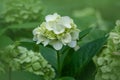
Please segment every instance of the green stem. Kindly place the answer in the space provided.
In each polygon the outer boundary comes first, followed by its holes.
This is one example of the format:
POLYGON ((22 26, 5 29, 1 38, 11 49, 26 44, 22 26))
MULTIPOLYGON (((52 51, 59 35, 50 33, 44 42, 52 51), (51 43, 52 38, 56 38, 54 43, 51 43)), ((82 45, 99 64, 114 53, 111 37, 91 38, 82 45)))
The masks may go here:
POLYGON ((57 76, 59 78, 61 76, 62 66, 63 66, 63 59, 62 58, 65 58, 66 55, 66 56, 68 51, 69 51, 69 48, 64 49, 63 51, 57 51, 57 72, 58 72, 58 76, 57 76), (65 53, 63 54, 63 52, 65 53), (63 57, 61 58, 61 56, 63 57), (62 60, 61 59, 62 59, 62 60))
POLYGON ((9 80, 11 80, 11 68, 9 66, 9 70, 8 75, 9 80))
POLYGON ((60 51, 57 51, 57 59, 58 71, 58 77, 62 76, 61 75, 61 67, 60 63, 61 65, 60 60, 60 51))

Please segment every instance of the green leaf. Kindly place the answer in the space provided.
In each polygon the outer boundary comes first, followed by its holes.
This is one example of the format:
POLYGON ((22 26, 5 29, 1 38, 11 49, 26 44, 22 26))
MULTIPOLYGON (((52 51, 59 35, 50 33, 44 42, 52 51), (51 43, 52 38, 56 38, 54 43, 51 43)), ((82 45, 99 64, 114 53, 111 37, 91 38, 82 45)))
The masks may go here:
POLYGON ((19 40, 23 38, 32 38, 33 36, 32 32, 33 28, 37 27, 40 23, 41 22, 31 22, 27 23, 19 24, 14 24, 7 27, 8 29, 6 33, 9 37, 11 37, 14 41, 19 40))
POLYGON ((33 37, 32 30, 33 29, 9 29, 6 31, 6 35, 8 35, 12 40, 17 41, 15 40, 19 41, 17 40, 27 39, 31 39, 31 41, 33 37))
POLYGON ((61 50, 59 51, 61 51, 59 55, 60 55, 60 65, 59 63, 60 67, 60 71, 61 71, 64 64, 65 59, 69 52, 70 50, 71 52, 71 48, 70 48, 67 46, 66 46, 61 50))
POLYGON ((33 41, 18 41, 20 42, 15 42, 20 46, 21 46, 25 47, 30 50, 34 50, 35 44, 33 41))
POLYGON ((9 37, 5 36, 0 36, 0 49, 1 49, 11 44, 13 44, 13 42, 9 37))
POLYGON ((7 27, 10 29, 26 29, 38 27, 37 26, 41 23, 37 22, 30 22, 28 23, 18 24, 14 24, 7 27))
POLYGON ((6 73, 0 75, 0 80, 45 80, 41 78, 43 77, 30 73, 31 72, 27 72, 15 71, 16 72, 6 73))
POLYGON ((61 78, 55 80, 76 80, 72 77, 63 77, 61 78))
POLYGON ((57 68, 57 55, 56 51, 53 50, 53 49, 46 47, 45 47, 41 45, 35 45, 37 44, 31 41, 22 41, 18 43, 20 47, 21 46, 28 48, 26 49, 37 51, 35 52, 40 52, 43 56, 53 67, 57 68))
POLYGON ((96 67, 93 61, 91 60, 84 68, 81 72, 80 74, 76 75, 76 79, 79 80, 95 80, 96 68, 96 67))
POLYGON ((83 38, 85 36, 90 32, 92 28, 87 28, 89 29, 86 29, 83 31, 79 33, 79 39, 83 38))
POLYGON ((40 46, 40 51, 41 53, 44 57, 53 67, 57 69, 57 55, 56 51, 50 48, 46 47, 40 46))
POLYGON ((81 47, 79 50, 73 53, 69 53, 70 56, 69 61, 67 59, 69 58, 66 58, 67 63, 64 63, 63 74, 64 75, 71 76, 75 76, 75 77, 81 73, 81 72, 88 63, 92 60, 93 56, 97 54, 100 50, 106 41, 107 39, 107 37, 103 37, 103 38, 98 39, 88 43, 82 46, 81 47))
POLYGON ((0 27, 0 36, 4 33, 6 33, 4 32, 8 29, 6 28, 0 27))

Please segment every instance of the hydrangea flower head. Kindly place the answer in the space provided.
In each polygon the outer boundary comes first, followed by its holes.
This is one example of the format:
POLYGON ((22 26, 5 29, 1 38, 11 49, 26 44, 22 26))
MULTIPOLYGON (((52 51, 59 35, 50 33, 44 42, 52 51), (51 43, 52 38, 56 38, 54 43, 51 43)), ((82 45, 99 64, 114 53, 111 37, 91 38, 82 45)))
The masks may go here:
POLYGON ((48 45, 52 45, 56 50, 60 50, 61 49, 63 45, 67 45, 73 48, 74 47, 77 45, 77 41, 79 38, 79 34, 80 30, 78 29, 77 28, 73 21, 70 17, 66 16, 62 16, 62 17, 56 13, 52 14, 54 15, 47 15, 45 18, 45 22, 44 22, 38 27, 33 30, 33 34, 34 36, 33 40, 37 42, 37 44, 38 44, 42 43, 44 46, 48 45))
POLYGON ((100 55, 96 57, 95 62, 96 63, 98 70, 97 68, 97 73, 95 77, 95 80, 120 80, 120 21, 117 21, 116 25, 117 24, 114 30, 110 32, 110 37, 109 35, 108 41, 105 48, 103 49, 100 55))
POLYGON ((28 50, 27 48, 20 46, 9 45, 8 47, 3 50, 0 50, 0 55, 2 54, 6 54, 2 56, 0 56, 0 59, 5 62, 1 62, 0 60, 0 72, 5 72, 6 68, 5 66, 10 67, 12 71, 16 71, 18 70, 22 71, 26 71, 36 74, 34 75, 38 75, 44 78, 44 80, 52 80, 55 76, 55 71, 45 58, 43 57, 41 53, 32 51, 33 50, 28 50))

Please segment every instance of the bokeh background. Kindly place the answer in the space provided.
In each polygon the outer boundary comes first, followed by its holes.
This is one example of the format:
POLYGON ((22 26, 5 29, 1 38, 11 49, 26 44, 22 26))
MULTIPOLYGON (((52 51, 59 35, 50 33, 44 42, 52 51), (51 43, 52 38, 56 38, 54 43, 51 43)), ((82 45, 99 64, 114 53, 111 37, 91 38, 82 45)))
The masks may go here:
POLYGON ((72 12, 75 10, 80 10, 86 8, 91 7, 101 12, 101 14, 105 20, 111 21, 115 22, 113 21, 120 18, 120 0, 43 0, 43 3, 47 6, 47 10, 46 10, 48 13, 51 12, 49 13, 58 12, 61 14, 66 15, 72 15, 72 12))
POLYGON ((93 29, 87 37, 86 35, 85 42, 86 40, 90 41, 96 38, 98 38, 104 35, 109 32, 114 28, 116 24, 115 25, 116 20, 120 19, 120 0, 0 0, 0 34, 3 35, 3 34, 9 36, 13 41, 19 40, 23 38, 27 38, 32 39, 32 30, 39 25, 44 21, 44 17, 49 14, 57 13, 61 15, 62 16, 69 16, 74 19, 74 20, 78 27, 81 31, 90 27, 94 28, 93 29), (24 35, 25 34, 27 35, 24 35))

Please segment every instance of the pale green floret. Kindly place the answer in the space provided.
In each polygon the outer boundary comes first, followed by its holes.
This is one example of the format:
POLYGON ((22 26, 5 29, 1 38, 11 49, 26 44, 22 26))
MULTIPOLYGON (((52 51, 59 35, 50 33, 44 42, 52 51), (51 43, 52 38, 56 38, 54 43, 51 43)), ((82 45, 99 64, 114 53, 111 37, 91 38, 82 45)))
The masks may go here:
POLYGON ((101 66, 102 64, 103 66, 105 61, 103 57, 99 57, 97 61, 97 65, 101 66))
POLYGON ((80 30, 78 29, 77 28, 73 21, 70 17, 66 16, 61 17, 61 16, 56 13, 52 14, 54 15, 49 15, 45 17, 46 22, 44 22, 38 27, 33 30, 33 36, 34 34, 33 40, 37 42, 37 44, 41 43, 45 46, 48 45, 52 45, 56 50, 60 50, 61 49, 63 45, 67 45, 73 48, 77 46, 77 41, 79 38, 79 34, 80 30))
MULTIPOLYGON (((54 70, 50 64, 48 64, 47 60, 45 60, 43 56, 42 57, 41 53, 31 51, 33 50, 28 50, 24 47, 19 46, 17 47, 13 46, 15 45, 11 45, 9 46, 5 49, 6 50, 0 52, 1 55, 3 53, 7 55, 1 56, 0 55, 0 59, 2 59, 2 61, 4 61, 7 66, 11 67, 12 71, 20 70, 23 71, 27 71, 35 74, 38 75, 42 76, 44 79, 45 80, 50 80, 54 79, 55 75, 55 71, 54 70), (6 57, 8 58, 5 58, 6 57), (7 59, 9 60, 6 60, 7 59)), ((1 71, 4 69, 0 68, 0 72, 1 71)), ((1 63, 3 64, 5 63, 1 63)))
POLYGON ((109 33, 111 34, 110 35, 108 39, 107 45, 104 45, 107 47, 103 49, 100 55, 95 58, 95 63, 98 69, 97 68, 97 73, 95 77, 95 80, 120 80, 120 21, 117 21, 116 25, 117 23, 117 25, 113 31, 109 33))
POLYGON ((37 63, 33 63, 32 66, 34 70, 38 70, 42 67, 39 66, 41 66, 39 62, 35 62, 37 63))

